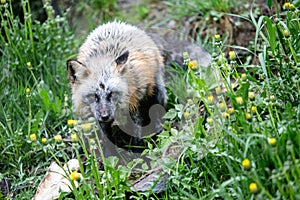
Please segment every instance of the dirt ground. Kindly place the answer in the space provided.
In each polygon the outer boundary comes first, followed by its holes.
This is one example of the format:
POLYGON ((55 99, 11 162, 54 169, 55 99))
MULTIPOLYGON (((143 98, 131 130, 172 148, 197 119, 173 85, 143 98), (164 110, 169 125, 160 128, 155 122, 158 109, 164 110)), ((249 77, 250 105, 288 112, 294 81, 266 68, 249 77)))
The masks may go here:
MULTIPOLYGON (((196 37, 204 38, 214 36, 216 29, 220 35, 228 37, 226 44, 248 48, 255 37, 255 33, 256 29, 252 22, 246 20, 237 16, 242 16, 250 19, 250 11, 252 10, 253 15, 256 20, 262 15, 270 16, 276 13, 274 8, 272 11, 268 6, 266 0, 255 0, 253 3, 245 1, 245 3, 241 3, 227 12, 230 14, 223 14, 216 19, 215 16, 201 16, 201 13, 197 16, 192 15, 183 17, 177 20, 171 18, 170 7, 162 1, 152 0, 148 1, 147 6, 147 14, 141 19, 137 19, 133 20, 133 17, 137 18, 139 17, 133 15, 137 6, 145 4, 145 1, 141 0, 122 0, 117 2, 118 11, 121 11, 129 16, 126 20, 129 22, 141 27, 158 27, 186 33, 193 39, 196 40, 196 37)), ((85 24, 79 21, 82 20, 86 20, 84 13, 76 13, 75 7, 76 3, 64 5, 58 2, 59 7, 62 8, 67 6, 71 6, 71 13, 74 12, 71 16, 80 16, 78 17, 70 17, 71 24, 85 24)), ((240 52, 238 52, 240 56, 248 54, 245 50, 240 52)), ((279 1, 279 8, 281 8, 285 0, 279 1)), ((78 31, 86 29, 84 26, 79 26, 78 31)), ((227 49, 228 52, 231 49, 227 49)))

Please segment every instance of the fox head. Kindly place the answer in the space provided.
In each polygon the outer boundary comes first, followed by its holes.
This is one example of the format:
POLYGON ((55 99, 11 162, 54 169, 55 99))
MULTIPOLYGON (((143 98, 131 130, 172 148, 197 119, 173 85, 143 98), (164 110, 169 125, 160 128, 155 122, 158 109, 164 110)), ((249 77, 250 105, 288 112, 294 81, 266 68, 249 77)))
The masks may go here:
POLYGON ((117 22, 113 22, 101 25, 92 32, 81 46, 76 60, 68 60, 67 64, 69 80, 72 90, 72 101, 78 114, 83 118, 94 117, 100 122, 109 122, 115 119, 116 115, 116 111, 125 112, 132 114, 138 108, 140 100, 148 96, 154 95, 154 88, 158 85, 164 85, 163 80, 163 72, 164 68, 163 59, 158 48, 150 37, 143 31, 134 26, 125 23, 117 22))
POLYGON ((85 118, 90 117, 94 117, 100 122, 109 122, 113 120, 115 116, 116 109, 128 107, 128 102, 130 98, 127 97, 129 93, 127 79, 124 73, 125 68, 129 55, 128 51, 126 51, 114 59, 109 57, 93 58, 84 64, 76 60, 71 60, 67 61, 67 64, 69 79, 72 89, 72 99, 75 106, 80 115, 85 118))

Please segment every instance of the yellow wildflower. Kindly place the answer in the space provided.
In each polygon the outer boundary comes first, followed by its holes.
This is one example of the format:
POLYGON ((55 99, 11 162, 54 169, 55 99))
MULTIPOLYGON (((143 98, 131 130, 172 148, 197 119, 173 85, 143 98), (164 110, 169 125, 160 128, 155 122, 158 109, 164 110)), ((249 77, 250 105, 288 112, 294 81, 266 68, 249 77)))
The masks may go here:
POLYGON ((184 114, 184 118, 188 118, 189 116, 189 112, 184 112, 183 116, 184 114))
POLYGON ((54 136, 54 138, 57 143, 61 143, 62 141, 62 136, 61 135, 58 135, 54 136))
POLYGON ((1 0, 2 5, 3 4, 6 3, 6 0, 1 0))
POLYGON ((26 92, 27 94, 30 93, 31 89, 30 91, 30 88, 26 88, 26 92))
POLYGON ((258 187, 256 183, 251 183, 249 186, 249 188, 251 192, 252 193, 256 193, 258 191, 258 187))
POLYGON ((220 108, 223 112, 225 110, 227 106, 226 105, 224 102, 221 102, 219 105, 220 108))
POLYGON ((256 106, 252 106, 251 108, 251 112, 254 113, 256 113, 257 109, 257 107, 256 106))
POLYGON ((183 58, 185 59, 189 59, 189 55, 188 52, 183 52, 183 58))
POLYGON ((228 110, 229 114, 233 114, 234 112, 234 108, 228 108, 228 110))
POLYGON ((82 177, 82 175, 76 171, 73 171, 70 175, 70 179, 74 181, 80 181, 82 177))
POLYGON ((213 119, 209 117, 208 119, 207 117, 207 122, 211 124, 212 122, 213 124, 213 119))
POLYGON ((220 35, 219 34, 215 34, 215 36, 214 36, 216 40, 219 40, 220 39, 220 35))
POLYGON ((27 62, 26 64, 28 68, 29 67, 31 66, 31 62, 27 62))
POLYGON ((246 111, 245 116, 247 120, 250 119, 251 119, 251 114, 247 112, 246 111))
POLYGON ((290 32, 287 30, 285 30, 284 29, 283 34, 285 37, 289 37, 290 36, 290 32))
POLYGON ((234 60, 236 58, 236 54, 235 51, 229 51, 228 55, 229 53, 229 58, 230 60, 234 60))
POLYGON ((77 124, 77 120, 73 120, 71 119, 67 121, 68 126, 72 127, 76 125, 77 124))
POLYGON ((216 88, 215 89, 217 95, 221 94, 222 90, 220 86, 219 86, 216 88))
POLYGON ((32 134, 29 136, 31 141, 36 141, 37 137, 36 134, 32 134))
POLYGON ((242 74, 241 75, 241 79, 245 81, 247 79, 247 75, 244 73, 242 74))
POLYGON ((275 98, 275 96, 273 95, 272 96, 271 94, 270 99, 272 102, 275 98))
POLYGON ((228 118, 229 116, 230 115, 226 112, 223 112, 222 115, 223 118, 228 118))
POLYGON ((243 168, 247 170, 250 169, 251 165, 251 164, 250 160, 246 158, 246 159, 243 160, 242 163, 243 168))
POLYGON ((89 139, 90 146, 91 145, 96 145, 96 142, 94 138, 93 138, 89 139))
POLYGON ((192 69, 192 70, 196 70, 198 68, 198 64, 197 60, 193 60, 188 62, 188 67, 192 69))
POLYGON ((243 104, 243 98, 241 97, 236 97, 236 102, 239 104, 243 104))
POLYGON ((252 100, 253 99, 255 98, 255 93, 253 92, 248 92, 248 98, 252 100))
POLYGON ((41 139, 42 143, 46 143, 47 142, 47 138, 43 138, 41 139))
POLYGON ((285 8, 289 8, 290 4, 290 2, 285 2, 287 3, 284 3, 283 7, 285 8))
POLYGON ((274 138, 268 138, 268 143, 273 146, 277 145, 276 144, 276 139, 274 138))
POLYGON ((209 104, 213 104, 214 100, 214 97, 213 96, 209 96, 208 95, 207 100, 209 104))
POLYGON ((92 127, 91 124, 92 123, 85 123, 80 126, 82 126, 82 130, 85 132, 86 132, 90 131, 92 127))
POLYGON ((284 3, 283 7, 286 9, 294 9, 295 8, 294 4, 290 3, 291 2, 287 2, 285 3, 284 3))
POLYGON ((76 133, 72 134, 71 135, 71 141, 73 142, 77 142, 78 141, 78 137, 76 133))

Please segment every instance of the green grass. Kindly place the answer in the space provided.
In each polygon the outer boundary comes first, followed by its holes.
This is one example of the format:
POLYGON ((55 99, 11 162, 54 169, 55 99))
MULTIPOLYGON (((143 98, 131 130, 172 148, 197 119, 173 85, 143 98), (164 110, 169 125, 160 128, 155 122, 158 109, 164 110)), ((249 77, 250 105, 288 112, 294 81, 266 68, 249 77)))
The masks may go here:
MULTIPOLYGON (((80 158, 79 145, 83 146, 83 152, 86 162, 80 162, 79 172, 83 176, 80 187, 73 189, 72 194, 61 194, 60 199, 121 199, 128 195, 136 199, 299 199, 300 195, 300 122, 300 108, 299 103, 300 85, 299 81, 300 65, 300 45, 299 41, 300 23, 298 8, 284 9, 271 16, 254 17, 252 12, 249 18, 256 28, 256 35, 253 39, 250 58, 257 60, 256 64, 242 63, 243 58, 237 52, 227 55, 228 50, 238 50, 235 46, 229 47, 225 42, 226 38, 217 38, 213 35, 209 36, 208 42, 211 46, 213 58, 210 68, 218 73, 219 87, 212 89, 199 70, 190 68, 186 71, 175 68, 168 82, 169 110, 165 117, 164 130, 145 153, 154 166, 158 160, 164 174, 168 174, 168 189, 160 194, 146 193, 130 193, 129 177, 135 166, 141 164, 145 172, 147 167, 141 160, 135 160, 124 166, 117 166, 118 158, 112 157, 104 160, 104 171, 98 169, 97 155, 95 151, 88 152, 85 144, 81 139, 71 142, 71 135, 77 133, 82 138, 82 133, 89 135, 80 122, 75 126, 67 126, 67 120, 73 118, 65 62, 69 57, 74 57, 81 42, 80 38, 75 38, 65 16, 53 19, 51 7, 45 7, 50 17, 43 23, 32 20, 29 1, 22 1, 22 8, 25 14, 23 23, 12 11, 11 1, 0 5, 1 30, 0 91, 0 178, 10 182, 9 195, 14 197, 6 197, 0 190, 0 199, 31 199, 39 183, 51 162, 55 161, 62 165, 71 158, 80 158), (166 147, 173 143, 177 143, 182 153, 178 156, 161 159, 166 147), (246 159, 250 160, 250 166, 242 162, 246 159), (63 140, 59 141, 58 135, 62 136, 63 140)), ((220 12, 229 12, 232 5, 226 1, 212 1, 201 3, 197 1, 180 1, 181 4, 195 5, 220 12)), ((194 6, 187 6, 188 11, 182 10, 179 16, 193 15, 194 6)), ((99 148, 99 137, 88 140, 89 145, 99 148)), ((170 4, 175 9, 180 9, 179 4, 170 4)), ((116 9, 113 4, 106 7, 116 9)))

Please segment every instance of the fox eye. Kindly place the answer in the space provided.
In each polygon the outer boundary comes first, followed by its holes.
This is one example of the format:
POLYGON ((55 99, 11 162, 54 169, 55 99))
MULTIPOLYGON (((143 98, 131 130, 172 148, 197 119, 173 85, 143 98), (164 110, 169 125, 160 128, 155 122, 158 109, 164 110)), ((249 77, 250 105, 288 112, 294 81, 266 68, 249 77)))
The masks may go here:
POLYGON ((113 92, 111 92, 107 95, 107 99, 111 99, 112 95, 113 97, 113 92))
POLYGON ((108 93, 107 98, 109 101, 112 97, 116 96, 117 93, 115 92, 111 92, 109 93, 108 93))
POLYGON ((129 52, 127 51, 124 53, 115 60, 115 62, 119 65, 126 63, 127 59, 128 61, 129 52))
POLYGON ((89 93, 88 98, 94 101, 97 101, 98 97, 96 94, 90 94, 89 93))
POLYGON ((95 97, 96 99, 96 94, 90 94, 89 97, 94 99, 95 97))

